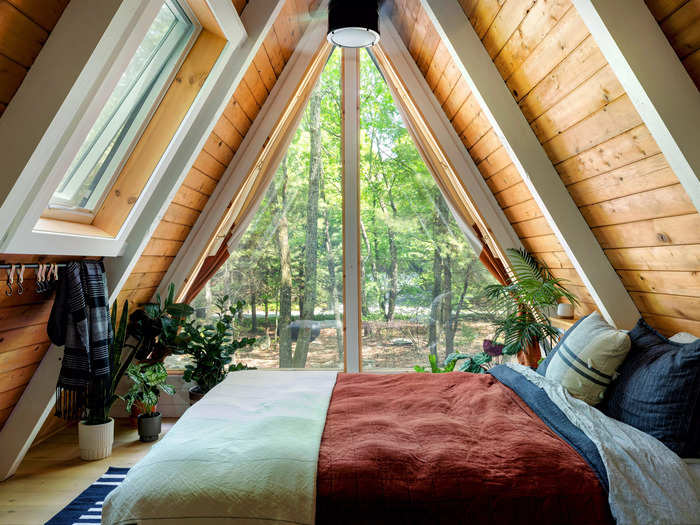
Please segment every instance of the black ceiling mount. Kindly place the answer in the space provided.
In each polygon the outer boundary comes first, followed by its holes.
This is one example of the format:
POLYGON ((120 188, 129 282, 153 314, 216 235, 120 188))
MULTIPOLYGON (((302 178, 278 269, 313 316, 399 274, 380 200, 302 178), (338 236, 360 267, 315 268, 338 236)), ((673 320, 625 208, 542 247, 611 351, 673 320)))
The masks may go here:
POLYGON ((379 0, 330 0, 328 19, 328 40, 337 46, 354 48, 369 47, 379 42, 379 0))

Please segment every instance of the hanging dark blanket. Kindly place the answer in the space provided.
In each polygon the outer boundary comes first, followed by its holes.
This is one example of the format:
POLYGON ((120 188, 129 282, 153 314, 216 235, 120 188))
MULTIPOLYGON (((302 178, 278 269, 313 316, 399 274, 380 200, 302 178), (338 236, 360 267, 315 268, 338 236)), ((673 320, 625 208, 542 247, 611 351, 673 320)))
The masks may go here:
POLYGON ((101 262, 95 261, 70 262, 60 271, 56 296, 47 327, 49 337, 52 343, 66 347, 57 386, 56 416, 73 419, 82 417, 85 408, 92 409, 102 407, 111 380, 109 350, 113 337, 110 320, 108 298, 104 268, 101 262))

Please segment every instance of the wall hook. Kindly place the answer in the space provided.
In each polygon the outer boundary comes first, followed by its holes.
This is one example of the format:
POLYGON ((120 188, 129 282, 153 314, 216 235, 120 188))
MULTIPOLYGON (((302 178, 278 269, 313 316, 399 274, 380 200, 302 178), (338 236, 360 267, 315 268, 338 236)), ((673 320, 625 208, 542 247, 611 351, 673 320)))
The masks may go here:
POLYGON ((6 296, 12 296, 13 294, 14 273, 15 269, 15 265, 13 264, 8 272, 7 285, 6 296))

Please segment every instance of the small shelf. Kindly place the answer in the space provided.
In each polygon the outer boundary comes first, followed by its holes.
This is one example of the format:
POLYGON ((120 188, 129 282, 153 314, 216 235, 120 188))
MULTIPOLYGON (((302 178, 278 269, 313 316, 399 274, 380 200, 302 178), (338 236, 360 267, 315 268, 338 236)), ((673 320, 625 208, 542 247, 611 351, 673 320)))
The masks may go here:
POLYGON ((551 316, 550 321, 553 326, 561 330, 565 331, 570 328, 577 322, 578 318, 560 318, 555 316, 551 316))

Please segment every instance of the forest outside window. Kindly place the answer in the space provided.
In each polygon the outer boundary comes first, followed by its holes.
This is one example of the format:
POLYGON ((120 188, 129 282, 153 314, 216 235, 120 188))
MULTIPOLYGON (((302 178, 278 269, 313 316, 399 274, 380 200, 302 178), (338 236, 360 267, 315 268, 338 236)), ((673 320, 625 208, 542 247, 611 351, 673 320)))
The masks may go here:
MULTIPOLYGON (((481 262, 459 226, 404 123, 387 84, 372 55, 362 49, 360 62, 359 139, 360 230, 361 362, 363 370, 411 369, 416 365, 427 366, 430 353, 442 361, 450 352, 479 353, 483 340, 493 336, 492 316, 483 297, 484 287, 495 282, 481 262)), ((192 302, 200 322, 211 321, 216 314, 217 298, 228 295, 231 302, 241 301, 247 303, 235 325, 236 337, 256 337, 256 344, 238 351, 233 361, 260 368, 319 368, 344 369, 343 223, 343 135, 341 77, 341 50, 335 49, 328 60, 293 139, 261 203, 244 233, 230 235, 241 240, 228 246, 230 256, 192 302)), ((183 369, 188 356, 170 356, 167 361, 168 369, 183 369)))
POLYGON ((161 97, 180 59, 195 28, 193 24, 182 9, 176 2, 168 0, 163 5, 89 132, 63 179, 51 198, 48 209, 43 216, 75 220, 82 222, 90 222, 114 180, 142 133, 161 97))

